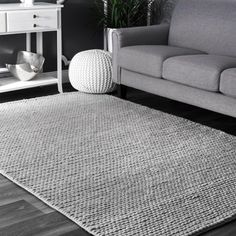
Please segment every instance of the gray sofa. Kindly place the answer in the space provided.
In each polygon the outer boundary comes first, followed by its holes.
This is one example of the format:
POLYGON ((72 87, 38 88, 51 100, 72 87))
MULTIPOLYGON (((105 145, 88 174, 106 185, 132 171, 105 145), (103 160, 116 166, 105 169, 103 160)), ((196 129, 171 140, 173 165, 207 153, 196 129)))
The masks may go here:
POLYGON ((163 24, 146 27, 142 27, 119 29, 113 33, 113 78, 114 82, 120 85, 132 87, 162 96, 228 115, 236 117, 236 12, 236 0, 179 0, 175 8, 170 25, 163 24))

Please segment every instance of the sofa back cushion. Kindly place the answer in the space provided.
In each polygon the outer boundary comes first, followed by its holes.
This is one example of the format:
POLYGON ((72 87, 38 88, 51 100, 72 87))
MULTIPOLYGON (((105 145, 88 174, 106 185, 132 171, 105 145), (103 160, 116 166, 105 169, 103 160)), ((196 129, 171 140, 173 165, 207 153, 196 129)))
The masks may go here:
POLYGON ((236 56, 236 0, 179 0, 174 10, 170 26, 169 43, 172 46, 176 46, 195 49, 206 52, 206 53, 232 56, 236 56))

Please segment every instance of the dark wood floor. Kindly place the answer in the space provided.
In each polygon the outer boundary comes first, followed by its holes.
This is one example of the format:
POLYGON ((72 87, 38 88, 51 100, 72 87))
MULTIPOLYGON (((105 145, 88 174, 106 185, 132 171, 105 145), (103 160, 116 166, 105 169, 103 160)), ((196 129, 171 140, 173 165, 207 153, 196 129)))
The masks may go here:
MULTIPOLYGON (((86 232, 62 215, 49 207, 33 196, 2 176, 0 174, 0 236, 35 236, 33 235, 42 236, 90 236, 86 232)), ((127 99, 137 103, 191 120, 226 132, 230 134, 236 135, 236 119, 226 116, 174 101, 128 88, 127 99)), ((4 94, 0 94, 0 103, 35 97, 50 95, 58 93, 55 86, 51 86, 49 87, 39 88, 4 94)), ((229 223, 201 235, 204 236, 236 236, 236 220, 229 223)), ((65 91, 69 92, 74 90, 68 85, 65 86, 65 91)))

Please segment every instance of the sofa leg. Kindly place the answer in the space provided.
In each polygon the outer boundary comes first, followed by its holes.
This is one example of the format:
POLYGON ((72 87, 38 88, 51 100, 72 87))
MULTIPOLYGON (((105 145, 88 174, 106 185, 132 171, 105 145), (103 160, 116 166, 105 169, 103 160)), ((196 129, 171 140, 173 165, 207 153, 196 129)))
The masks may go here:
POLYGON ((117 87, 118 97, 121 98, 125 99, 126 97, 126 90, 127 90, 126 86, 119 84, 121 85, 117 85, 117 87))

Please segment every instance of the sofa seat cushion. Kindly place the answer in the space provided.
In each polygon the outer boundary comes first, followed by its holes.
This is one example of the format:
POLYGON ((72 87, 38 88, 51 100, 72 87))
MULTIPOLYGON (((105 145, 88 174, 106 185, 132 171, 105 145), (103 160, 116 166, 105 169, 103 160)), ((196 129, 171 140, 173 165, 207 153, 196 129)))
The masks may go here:
POLYGON ((132 71, 148 75, 155 77, 161 77, 162 73, 162 68, 164 60, 170 57, 182 55, 200 54, 202 52, 195 50, 183 48, 169 46, 161 45, 141 45, 139 46, 132 46, 121 48, 118 53, 118 65, 123 68, 132 71))
POLYGON ((163 64, 163 78, 172 81, 176 82, 197 88, 210 91, 215 91, 213 92, 219 91, 220 76, 222 71, 229 68, 236 67, 236 58, 232 57, 213 55, 191 55, 187 56, 179 56, 170 58, 166 60, 163 64))
POLYGON ((236 68, 230 68, 232 69, 228 69, 222 72, 220 80, 220 92, 221 92, 226 95, 236 97, 236 68))

